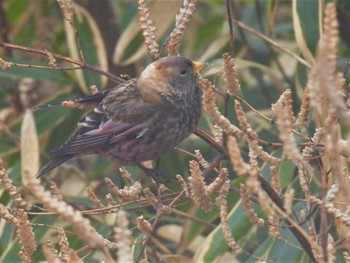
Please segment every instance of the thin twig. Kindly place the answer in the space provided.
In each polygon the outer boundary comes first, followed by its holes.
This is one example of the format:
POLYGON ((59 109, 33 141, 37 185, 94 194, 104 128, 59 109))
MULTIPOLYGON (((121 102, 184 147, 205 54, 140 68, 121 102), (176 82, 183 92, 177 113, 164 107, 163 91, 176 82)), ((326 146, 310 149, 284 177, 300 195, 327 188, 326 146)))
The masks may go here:
MULTIPOLYGON (((95 67, 84 62, 76 60, 72 58, 49 52, 51 53, 51 54, 54 58, 69 62, 79 66, 81 69, 85 69, 98 73, 107 77, 118 83, 121 83, 125 81, 123 78, 116 76, 97 67, 95 67)), ((35 48, 27 47, 8 43, 2 42, 0 42, 0 47, 24 51, 28 52, 42 55, 47 56, 47 51, 35 48)))
POLYGON ((229 30, 230 34, 230 54, 233 58, 234 52, 234 41, 233 24, 232 18, 231 5, 231 0, 226 0, 226 9, 228 17, 229 30))
POLYGON ((228 154, 226 150, 223 146, 219 144, 207 133, 203 130, 197 127, 193 133, 202 139, 215 149, 226 157, 228 157, 228 154))
MULTIPOLYGON (((290 228, 291 231, 303 248, 313 262, 316 262, 315 258, 312 251, 311 246, 308 240, 303 234, 303 232, 298 231, 301 227, 288 216, 287 217, 283 217, 283 219, 287 224, 290 228)), ((280 197, 278 194, 270 185, 261 175, 259 175, 259 179, 261 186, 270 198, 281 211, 279 212, 285 213, 284 202, 280 197)))
MULTIPOLYGON (((147 241, 149 237, 153 232, 161 217, 165 214, 165 210, 161 208, 163 208, 163 204, 159 204, 160 207, 157 210, 156 217, 155 215, 154 220, 152 223, 152 231, 148 233, 146 237, 145 238, 144 244, 136 261, 138 263, 140 259, 146 246, 147 241)), ((220 154, 210 164, 204 172, 203 170, 202 176, 204 177, 208 176, 213 169, 225 158, 224 156, 220 154)), ((168 206, 173 208, 176 204, 178 202, 185 196, 185 192, 183 189, 178 195, 168 206)))
POLYGON ((173 208, 172 211, 173 213, 186 218, 204 225, 212 229, 213 229, 217 226, 216 225, 206 221, 194 216, 188 214, 180 210, 173 208))

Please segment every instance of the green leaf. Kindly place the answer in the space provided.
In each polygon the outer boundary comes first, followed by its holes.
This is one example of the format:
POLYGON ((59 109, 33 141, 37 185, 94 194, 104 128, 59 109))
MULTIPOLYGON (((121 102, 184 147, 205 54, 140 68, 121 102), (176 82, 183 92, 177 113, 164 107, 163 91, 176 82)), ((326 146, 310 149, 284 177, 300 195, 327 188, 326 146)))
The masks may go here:
POLYGON ((285 160, 280 164, 278 174, 280 177, 280 184, 282 189, 290 185, 295 175, 296 169, 295 165, 290 161, 289 160, 285 160))
MULTIPOLYGON (((101 33, 93 17, 80 5, 76 4, 75 6, 76 28, 79 34, 77 35, 74 29, 71 24, 65 21, 65 28, 68 42, 67 42, 71 56, 72 57, 77 60, 84 60, 81 56, 81 51, 88 64, 98 67, 105 71, 108 71, 108 63, 105 45, 103 44, 101 33), (78 35, 79 39, 77 39, 78 35)), ((91 71, 86 70, 82 71, 78 70, 79 71, 74 71, 80 86, 83 92, 88 93, 88 87, 95 85, 100 88, 103 88, 106 83, 106 78, 99 74, 91 71)))
POLYGON ((322 11, 320 8, 321 5, 320 0, 315 0, 301 1, 293 0, 292 8, 293 20, 296 41, 303 55, 308 62, 312 65, 315 63, 314 56, 319 38, 321 29, 320 22, 322 11))

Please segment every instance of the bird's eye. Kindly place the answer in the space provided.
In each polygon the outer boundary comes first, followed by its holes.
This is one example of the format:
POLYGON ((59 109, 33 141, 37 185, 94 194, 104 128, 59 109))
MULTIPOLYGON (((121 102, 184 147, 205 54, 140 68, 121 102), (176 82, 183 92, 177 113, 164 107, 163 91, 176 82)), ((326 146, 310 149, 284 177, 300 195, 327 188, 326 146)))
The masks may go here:
POLYGON ((182 69, 180 72, 180 75, 185 76, 187 74, 187 70, 186 69, 182 69))

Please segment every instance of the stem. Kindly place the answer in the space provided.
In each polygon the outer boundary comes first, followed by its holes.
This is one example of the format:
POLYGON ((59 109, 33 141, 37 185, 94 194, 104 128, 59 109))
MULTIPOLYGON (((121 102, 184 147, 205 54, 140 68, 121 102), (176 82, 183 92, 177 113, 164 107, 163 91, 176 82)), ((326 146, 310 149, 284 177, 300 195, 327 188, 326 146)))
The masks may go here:
MULTIPOLYGON (((118 83, 123 83, 124 79, 115 75, 105 71, 97 67, 88 64, 84 62, 73 59, 69 57, 64 56, 54 53, 49 52, 54 58, 69 62, 70 63, 77 65, 82 69, 85 69, 98 73, 107 77, 118 83)), ((47 51, 45 51, 40 49, 22 46, 3 42, 0 42, 0 47, 11 49, 19 50, 37 54, 47 56, 47 51)), ((51 68, 54 69, 59 70, 61 69, 51 68)))

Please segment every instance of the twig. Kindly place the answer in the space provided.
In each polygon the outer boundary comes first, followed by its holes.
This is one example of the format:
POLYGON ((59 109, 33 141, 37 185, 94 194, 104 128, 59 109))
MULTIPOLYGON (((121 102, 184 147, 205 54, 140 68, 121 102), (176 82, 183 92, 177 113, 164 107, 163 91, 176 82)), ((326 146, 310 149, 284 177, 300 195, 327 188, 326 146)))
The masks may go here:
POLYGON ((188 214, 180 210, 173 208, 172 211, 173 213, 189 219, 204 225, 212 229, 213 229, 217 226, 216 225, 199 218, 188 214))
POLYGON ((234 40, 233 25, 231 9, 231 0, 225 0, 226 4, 226 9, 228 17, 229 30, 230 34, 230 53, 232 57, 234 54, 234 40))
POLYGON ((226 157, 227 158, 228 158, 228 154, 226 150, 223 146, 219 144, 207 133, 203 130, 197 127, 193 133, 202 139, 215 149, 220 153, 226 157))
MULTIPOLYGON (((163 204, 159 204, 160 208, 161 209, 157 209, 157 212, 153 222, 152 223, 152 231, 149 232, 145 238, 145 243, 141 250, 136 262, 139 262, 145 248, 147 241, 149 237, 153 232, 160 219, 165 213, 166 212, 163 208, 163 204)), ((225 158, 224 156, 220 154, 210 164, 204 172, 203 170, 202 176, 205 177, 225 158)), ((174 200, 170 203, 169 203, 168 207, 174 207, 178 201, 179 202, 185 195, 185 191, 183 189, 174 200)))
MULTIPOLYGON (((313 254, 310 243, 309 242, 302 232, 299 231, 300 226, 296 223, 288 216, 287 218, 283 217, 283 219, 287 224, 290 228, 290 230, 299 242, 305 251, 313 262, 317 262, 313 254)), ((285 213, 284 203, 283 201, 278 194, 270 185, 261 175, 259 175, 259 179, 261 186, 266 193, 279 209, 284 213, 285 213)))
MULTIPOLYGON (((260 117, 264 119, 274 125, 277 123, 272 119, 264 115, 257 110, 247 102, 247 101, 240 97, 236 95, 234 97, 240 102, 245 104, 248 108, 260 117)), ((267 142, 259 138, 254 138, 256 139, 260 142, 264 144, 266 144, 276 146, 282 146, 283 144, 281 143, 267 142)), ((295 130, 292 130, 292 132, 307 141, 310 141, 310 138, 295 130)), ((305 146, 310 145, 310 143, 302 144, 302 143, 297 145, 301 146, 305 146)))
MULTIPOLYGON (((95 67, 84 62, 80 61, 54 53, 50 52, 52 56, 56 59, 58 59, 72 63, 79 66, 81 69, 85 69, 98 73, 107 77, 118 83, 121 83, 125 81, 123 78, 116 76, 97 67, 95 67)), ((35 48, 27 47, 8 43, 2 42, 0 42, 0 47, 1 47, 23 51, 42 55, 47 56, 47 51, 35 48)), ((52 68, 56 70, 58 69, 54 68, 52 68)))

